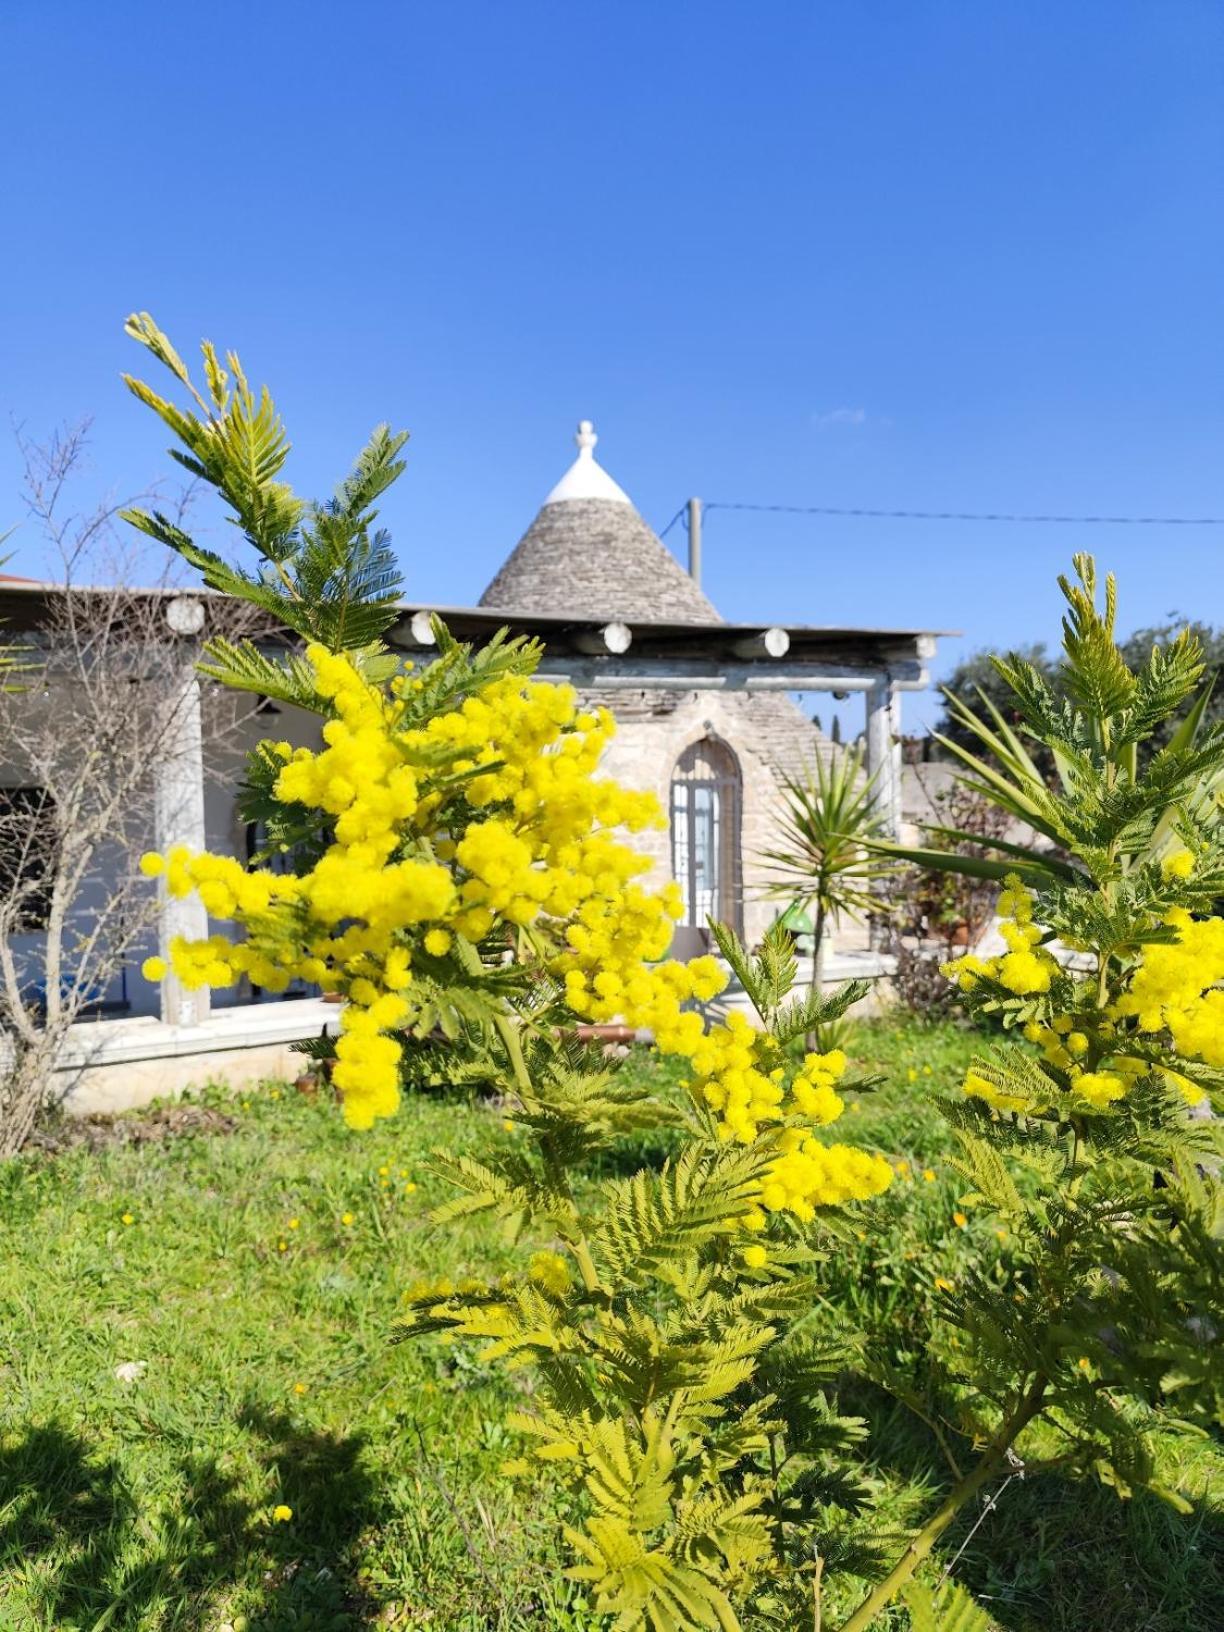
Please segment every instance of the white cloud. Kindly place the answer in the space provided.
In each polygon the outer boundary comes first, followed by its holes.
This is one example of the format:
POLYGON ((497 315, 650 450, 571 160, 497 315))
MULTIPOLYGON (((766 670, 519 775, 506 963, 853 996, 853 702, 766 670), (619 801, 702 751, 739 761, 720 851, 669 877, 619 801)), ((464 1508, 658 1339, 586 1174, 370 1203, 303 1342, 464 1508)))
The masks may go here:
POLYGON ((839 406, 833 410, 813 415, 813 424, 817 430, 839 427, 859 427, 866 423, 868 416, 867 411, 861 407, 839 406))

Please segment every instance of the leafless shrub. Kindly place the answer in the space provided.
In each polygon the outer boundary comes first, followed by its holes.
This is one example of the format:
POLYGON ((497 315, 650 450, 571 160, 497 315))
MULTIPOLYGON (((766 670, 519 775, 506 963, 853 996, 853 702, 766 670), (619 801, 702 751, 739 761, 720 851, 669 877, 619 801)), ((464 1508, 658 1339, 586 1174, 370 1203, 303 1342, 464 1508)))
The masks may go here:
MULTIPOLYGON (((19 1150, 34 1125, 72 1027, 96 1006, 140 944, 148 945, 157 898, 135 864, 140 852, 152 844, 156 770, 184 727, 184 710, 200 708, 192 670, 203 635, 175 635, 165 616, 176 588, 162 565, 151 587, 134 588, 142 558, 122 546, 115 520, 122 505, 102 503, 78 512, 72 502, 87 443, 84 426, 37 445, 18 437, 25 464, 24 498, 30 524, 43 539, 49 584, 0 584, 6 640, 19 649, 22 668, 0 692, 0 1156, 19 1150)), ((202 731, 212 744, 232 733, 251 705, 214 692, 202 708, 202 731)), ((209 602, 208 632, 232 634, 236 610, 226 601, 209 602)))

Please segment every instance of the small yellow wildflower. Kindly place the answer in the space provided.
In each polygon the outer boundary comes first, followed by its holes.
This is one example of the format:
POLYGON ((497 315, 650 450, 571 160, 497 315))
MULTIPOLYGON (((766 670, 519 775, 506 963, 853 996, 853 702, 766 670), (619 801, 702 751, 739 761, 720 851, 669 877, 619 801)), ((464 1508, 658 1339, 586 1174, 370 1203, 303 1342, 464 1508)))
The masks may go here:
POLYGON ((130 1212, 125 1212, 121 1218, 121 1222, 125 1225, 132 1225, 135 1221, 134 1215, 130 1212))
POLYGON ((925 1168, 922 1173, 923 1182, 932 1183, 936 1181, 936 1175, 935 1171, 929 1168, 925 1168))
POLYGON ((954 1224, 959 1228, 963 1229, 967 1227, 968 1223, 968 1219, 966 1214, 958 1210, 954 1212, 952 1216, 954 1224))
POLYGON ((1008 1235, 1006 1228, 998 1227, 995 1231, 996 1236, 1000 1242, 1007 1240, 1008 1235))
POLYGON ((1082 1355, 1077 1362, 1079 1370, 1086 1371, 1090 1370, 1090 1361, 1088 1357, 1082 1355))
POLYGON ((924 1064, 922 1071, 923 1075, 929 1076, 932 1075, 932 1067, 928 1064, 924 1064))
POLYGON ((303 1395, 307 1393, 308 1389, 308 1385, 302 1382, 296 1382, 293 1386, 293 1392, 297 1395, 303 1395))
POLYGON ((289 1228, 292 1230, 296 1230, 302 1222, 300 1218, 291 1218, 289 1221, 289 1228))
POLYGON ((515 1124, 510 1118, 504 1118, 502 1121, 503 1130, 510 1132, 514 1130, 515 1124))
POLYGON ((953 1282, 943 1276, 937 1276, 933 1279, 936 1290, 943 1291, 951 1291, 953 1288, 953 1282))
POLYGON ((293 1516, 293 1511, 291 1507, 283 1503, 277 1505, 273 1510, 272 1517, 274 1522, 279 1523, 289 1522, 293 1516))
POLYGON ((907 1079, 911 1084, 916 1082, 918 1079, 918 1070, 912 1066, 907 1069, 907 1079))
POLYGON ((278 1242, 277 1250, 282 1253, 288 1251, 288 1244, 286 1240, 280 1239, 278 1242))
POLYGON ((390 1174, 390 1166, 384 1164, 378 1168, 378 1176, 385 1178, 390 1174))
POLYGON ((269 1096, 274 1101, 280 1099, 280 1091, 277 1089, 272 1089, 269 1096))
POLYGON ((151 956, 144 960, 141 966, 141 972, 144 978, 152 982, 160 982, 165 978, 168 972, 168 966, 165 960, 159 956, 151 956))
POLYGON ((350 1227, 354 1222, 354 1214, 346 1211, 341 1217, 340 1221, 343 1226, 350 1227))
POLYGON ((415 1182, 410 1181, 404 1184, 404 1194, 412 1194, 416 1192, 418 1187, 415 1182))

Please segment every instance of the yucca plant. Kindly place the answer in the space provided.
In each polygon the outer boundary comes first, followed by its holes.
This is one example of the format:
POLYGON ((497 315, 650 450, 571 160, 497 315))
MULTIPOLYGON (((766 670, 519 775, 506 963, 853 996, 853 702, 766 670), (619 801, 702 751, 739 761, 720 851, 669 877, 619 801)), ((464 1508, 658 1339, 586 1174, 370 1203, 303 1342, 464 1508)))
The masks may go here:
POLYGON ((778 835, 774 845, 760 853, 767 866, 769 896, 786 901, 809 916, 813 924, 812 989, 818 992, 822 987, 830 932, 842 916, 856 920, 888 910, 880 887, 898 871, 897 864, 872 846, 886 835, 886 822, 878 802, 877 777, 865 775, 861 747, 836 750, 826 759, 818 756, 797 775, 782 778, 782 792, 785 810, 778 823, 778 835))

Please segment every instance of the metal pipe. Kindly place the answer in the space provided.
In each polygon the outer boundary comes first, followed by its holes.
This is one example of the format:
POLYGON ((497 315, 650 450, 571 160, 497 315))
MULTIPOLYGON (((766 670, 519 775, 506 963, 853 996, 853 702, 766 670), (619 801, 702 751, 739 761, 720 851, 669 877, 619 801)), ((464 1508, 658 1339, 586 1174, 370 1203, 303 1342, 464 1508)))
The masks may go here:
POLYGON ((700 586, 702 569, 701 547, 702 543, 702 503, 699 498, 691 497, 687 502, 689 550, 688 572, 694 583, 700 586))

